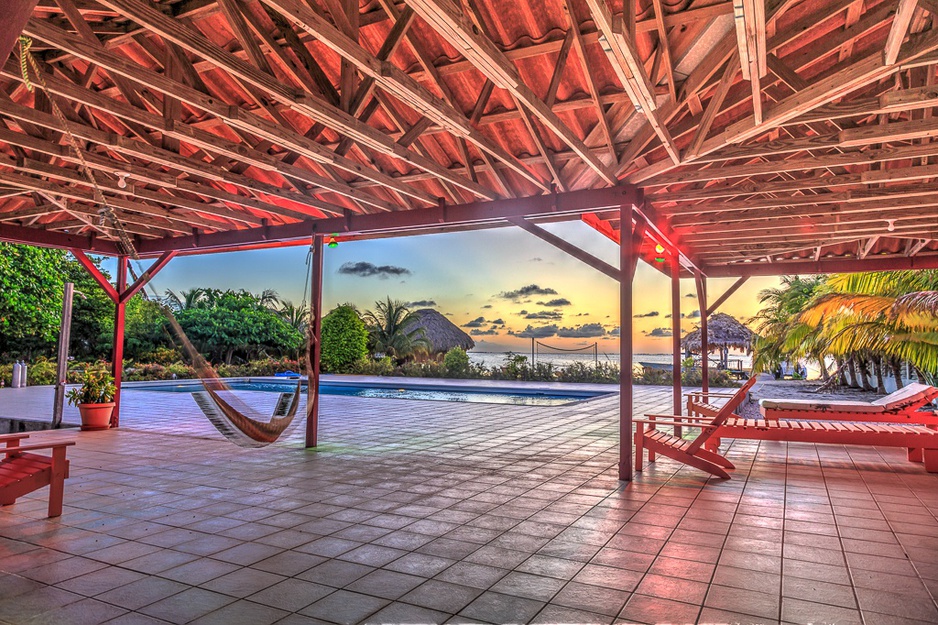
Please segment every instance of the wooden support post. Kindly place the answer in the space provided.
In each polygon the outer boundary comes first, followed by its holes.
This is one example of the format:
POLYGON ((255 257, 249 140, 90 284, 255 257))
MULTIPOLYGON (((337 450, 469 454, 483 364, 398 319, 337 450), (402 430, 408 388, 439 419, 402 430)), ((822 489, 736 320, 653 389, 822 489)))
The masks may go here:
POLYGON ((705 393, 709 391, 709 342, 707 322, 708 318, 706 284, 706 277, 702 274, 698 272, 695 277, 700 316, 701 359, 702 391, 705 393))
POLYGON ((57 428, 61 426, 64 408, 65 390, 67 379, 67 369, 74 286, 70 281, 64 284, 62 317, 60 329, 57 359, 57 366, 52 421, 52 427, 57 428))
POLYGON ((748 280, 749 276, 741 276, 711 305, 707 308, 707 316, 711 315, 732 295, 748 280))
POLYGON ((623 205, 620 209, 620 379, 619 455, 618 476, 621 481, 631 481, 633 469, 632 448, 633 411, 632 352, 632 299, 633 257, 638 252, 634 248, 631 233, 633 211, 631 205, 623 205))
MULTIPOLYGON (((125 318, 125 303, 119 296, 114 300, 115 306, 113 345, 112 371, 116 388, 114 400, 115 405, 111 420, 111 427, 115 428, 119 426, 119 416, 121 393, 121 388, 123 365, 125 318)), ((119 295, 127 288, 128 256, 119 256, 118 263, 116 285, 116 291, 119 295)))
POLYGON ((0 26, 0 59, 6 60, 14 48, 18 38, 39 0, 0 0, 0 15, 3 15, 3 22, 0 26))
POLYGON ((310 352, 307 375, 308 383, 307 416, 305 446, 309 448, 318 446, 319 388, 321 351, 322 291, 323 261, 323 237, 320 233, 313 236, 312 247, 310 295, 310 312, 309 319, 310 327, 309 346, 310 352))
MULTIPOLYGON (((671 264, 671 303, 672 325, 672 338, 673 414, 678 415, 682 414, 682 381, 681 376, 682 372, 681 341, 681 305, 680 282, 680 264, 677 254, 672 254, 670 258, 671 264)), ((675 436, 681 436, 683 429, 679 426, 675 426, 675 436)))

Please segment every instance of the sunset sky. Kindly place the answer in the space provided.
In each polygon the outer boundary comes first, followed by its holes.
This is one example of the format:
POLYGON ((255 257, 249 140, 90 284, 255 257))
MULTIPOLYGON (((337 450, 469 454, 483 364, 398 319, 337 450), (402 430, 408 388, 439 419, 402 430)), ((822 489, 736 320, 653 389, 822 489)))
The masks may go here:
MULTIPOLYGON (((324 250, 324 308, 327 312, 340 303, 351 302, 363 310, 374 308, 374 301, 388 297, 410 303, 414 308, 433 307, 472 335, 477 344, 476 351, 522 351, 530 346, 530 339, 517 336, 528 329, 549 345, 568 348, 599 342, 600 352, 618 353, 618 287, 617 282, 516 227, 480 231, 342 243, 336 248, 324 250)), ((185 257, 174 259, 152 282, 157 292, 205 287, 259 291, 272 287, 282 298, 298 303, 305 297, 307 246, 185 257)), ((635 352, 657 353, 670 351, 670 309, 669 278, 640 262, 634 286, 635 352)), ((580 221, 545 225, 548 230, 618 266, 618 250, 615 244, 580 221)), ((745 321, 758 310, 758 291, 779 284, 776 278, 751 279, 720 308, 745 321)), ((682 281, 682 312, 687 316, 682 322, 685 331, 695 328, 699 313, 692 280, 682 281)), ((708 281, 711 302, 733 282, 732 278, 708 281)))

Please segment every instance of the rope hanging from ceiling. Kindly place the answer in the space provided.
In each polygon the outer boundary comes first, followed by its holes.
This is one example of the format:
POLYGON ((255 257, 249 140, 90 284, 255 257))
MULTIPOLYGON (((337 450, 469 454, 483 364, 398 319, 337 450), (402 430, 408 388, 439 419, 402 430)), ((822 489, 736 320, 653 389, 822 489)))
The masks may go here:
MULTIPOLYGON (((189 339, 170 308, 162 305, 173 333, 191 362, 205 391, 192 394, 196 403, 215 428, 228 440, 242 447, 262 447, 277 441, 293 424, 300 401, 302 382, 298 379, 296 389, 291 393, 281 393, 271 418, 266 419, 230 393, 231 389, 205 359, 189 339)), ((37 85, 46 95, 54 115, 62 126, 65 137, 93 191, 93 197, 99 206, 97 223, 88 225, 117 238, 120 253, 139 263, 140 258, 131 238, 100 188, 93 169, 89 165, 65 115, 46 84, 37 62, 30 51, 32 40, 25 36, 19 36, 20 66, 25 86, 32 93, 37 85), (31 68, 34 80, 30 76, 31 68)), ((306 362, 309 371, 311 366, 310 340, 307 340, 306 362)), ((154 290, 151 300, 157 303, 161 301, 154 290)), ((310 389, 311 394, 319 389, 310 389)))

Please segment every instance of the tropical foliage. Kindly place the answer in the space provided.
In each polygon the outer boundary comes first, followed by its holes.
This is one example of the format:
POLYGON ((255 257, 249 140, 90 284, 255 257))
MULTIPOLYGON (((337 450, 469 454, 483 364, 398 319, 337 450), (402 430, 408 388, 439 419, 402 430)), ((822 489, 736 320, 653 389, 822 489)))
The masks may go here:
POLYGON ((837 362, 840 380, 851 385, 884 391, 884 370, 890 370, 901 387, 902 383, 902 363, 908 363, 922 378, 935 382, 938 371, 938 270, 922 270, 845 274, 809 279, 786 277, 781 288, 761 293, 766 308, 756 317, 763 338, 756 346, 755 366, 765 370, 782 360, 794 360, 807 357, 821 363, 830 358, 837 362))
POLYGON ((351 372, 355 363, 368 355, 368 331, 357 310, 351 304, 345 304, 337 307, 323 318, 321 332, 321 362, 323 371, 335 373, 346 373, 351 372))
POLYGON ((422 330, 413 326, 418 322, 418 317, 402 302, 388 298, 384 301, 375 301, 375 309, 366 312, 364 318, 370 334, 372 347, 375 352, 385 354, 400 363, 416 352, 429 349, 429 345, 423 334, 422 330))
POLYGON ((262 296, 256 296, 246 291, 222 291, 207 289, 203 298, 196 307, 180 310, 175 316, 186 335, 201 352, 208 355, 210 361, 231 364, 233 357, 237 354, 247 360, 268 351, 281 352, 295 352, 303 345, 304 337, 300 332, 290 325, 274 310, 268 307, 270 301, 262 296))

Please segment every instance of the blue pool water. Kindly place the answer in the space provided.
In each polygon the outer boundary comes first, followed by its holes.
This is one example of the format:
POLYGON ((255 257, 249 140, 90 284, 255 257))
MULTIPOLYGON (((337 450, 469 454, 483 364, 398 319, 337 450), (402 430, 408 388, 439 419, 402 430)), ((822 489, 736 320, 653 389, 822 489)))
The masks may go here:
MULTIPOLYGON (((544 392, 513 389, 459 388, 436 386, 407 387, 333 383, 320 383, 320 394, 374 398, 490 403, 535 406, 555 406, 568 404, 599 396, 604 393, 589 391, 544 392)), ((269 382, 255 381, 241 382, 234 381, 228 384, 233 391, 290 392, 295 389, 296 382, 269 382)), ((203 390, 202 385, 195 381, 184 381, 177 384, 144 384, 125 387, 125 391, 144 390, 148 391, 190 393, 203 390)))

